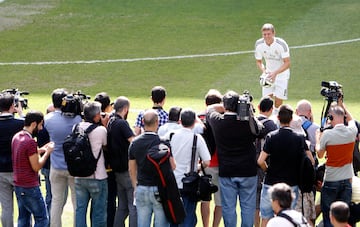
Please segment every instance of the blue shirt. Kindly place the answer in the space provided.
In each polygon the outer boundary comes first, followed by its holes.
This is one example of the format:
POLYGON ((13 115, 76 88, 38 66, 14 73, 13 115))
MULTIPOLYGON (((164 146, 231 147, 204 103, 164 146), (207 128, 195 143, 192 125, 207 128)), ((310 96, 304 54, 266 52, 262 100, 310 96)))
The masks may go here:
POLYGON ((62 146, 65 139, 71 132, 74 125, 82 121, 81 117, 78 115, 74 117, 70 117, 62 115, 61 111, 55 110, 57 111, 49 113, 45 116, 44 125, 50 137, 50 141, 53 141, 55 144, 54 150, 50 156, 51 162, 51 166, 56 169, 63 170, 67 170, 67 165, 65 161, 64 154, 62 146))

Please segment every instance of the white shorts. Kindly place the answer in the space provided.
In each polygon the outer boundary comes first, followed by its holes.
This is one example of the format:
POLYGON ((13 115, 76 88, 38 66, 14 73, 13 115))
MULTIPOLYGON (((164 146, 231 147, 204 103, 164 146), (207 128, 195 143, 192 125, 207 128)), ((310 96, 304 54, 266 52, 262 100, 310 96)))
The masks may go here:
POLYGON ((288 84, 289 78, 289 74, 288 72, 284 72, 282 73, 277 75, 277 76, 273 85, 273 86, 266 88, 267 87, 262 87, 262 94, 263 98, 265 96, 272 95, 278 98, 283 100, 287 100, 288 84))

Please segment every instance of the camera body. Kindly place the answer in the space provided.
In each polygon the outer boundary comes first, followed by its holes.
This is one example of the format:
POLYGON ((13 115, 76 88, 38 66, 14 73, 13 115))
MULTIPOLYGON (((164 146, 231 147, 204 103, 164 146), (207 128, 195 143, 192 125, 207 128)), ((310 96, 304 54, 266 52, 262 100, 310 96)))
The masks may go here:
POLYGON ((244 91, 242 95, 239 96, 239 98, 237 106, 237 120, 244 121, 249 121, 250 117, 250 111, 253 111, 251 105, 253 98, 250 94, 249 91, 244 91))
POLYGON ((326 98, 326 100, 330 101, 331 102, 337 102, 339 98, 342 98, 343 96, 342 85, 338 84, 336 81, 332 81, 326 82, 327 81, 322 81, 321 84, 322 88, 320 92, 320 94, 326 98))
POLYGON ((9 93, 14 95, 14 106, 17 107, 19 106, 19 102, 20 103, 22 108, 25 109, 29 108, 28 107, 28 99, 27 99, 22 96, 30 94, 26 91, 18 91, 20 90, 16 88, 12 88, 10 89, 6 89, 1 92, 5 93, 9 93))
POLYGON ((90 96, 88 96, 80 91, 75 92, 77 93, 70 94, 68 95, 63 98, 61 106, 61 110, 63 115, 71 117, 76 117, 74 116, 78 115, 82 116, 83 107, 86 102, 90 99, 90 96))

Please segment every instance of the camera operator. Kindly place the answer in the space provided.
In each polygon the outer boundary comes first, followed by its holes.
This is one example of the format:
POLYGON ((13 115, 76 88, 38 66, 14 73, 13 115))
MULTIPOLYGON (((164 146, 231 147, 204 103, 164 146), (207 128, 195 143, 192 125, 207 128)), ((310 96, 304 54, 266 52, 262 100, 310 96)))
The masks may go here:
POLYGON ((326 163, 326 170, 321 195, 321 209, 323 213, 324 225, 326 227, 331 225, 329 217, 330 206, 332 202, 339 200, 346 202, 349 205, 351 201, 352 191, 351 184, 351 180, 354 174, 352 165, 353 157, 352 155, 357 134, 357 128, 350 112, 348 111, 343 102, 342 97, 337 100, 337 104, 330 107, 327 118, 332 128, 322 132, 318 131, 316 137, 316 150, 319 158, 324 157, 325 153, 327 158, 326 163))
POLYGON ((74 125, 82 121, 81 116, 76 114, 71 115, 63 112, 62 105, 65 97, 68 97, 68 92, 64 89, 55 89, 52 93, 52 100, 55 111, 48 114, 44 117, 44 125, 50 137, 50 141, 55 142, 55 147, 50 157, 51 162, 50 173, 50 179, 52 195, 52 199, 50 213, 50 226, 54 227, 58 226, 62 226, 61 217, 67 198, 68 190, 69 186, 71 190, 71 196, 73 207, 73 213, 75 214, 76 209, 75 190, 74 177, 68 172, 67 165, 65 161, 63 148, 62 146, 66 136, 70 134, 74 125))
POLYGON ((248 117, 238 115, 237 111, 239 104, 240 98, 239 94, 233 91, 228 91, 223 97, 223 104, 215 104, 208 106, 207 120, 212 128, 218 153, 219 169, 219 181, 221 194, 222 208, 222 212, 225 226, 237 226, 236 201, 238 197, 240 201, 242 226, 253 226, 256 203, 257 177, 256 152, 254 143, 257 136, 252 132, 250 125, 255 121, 251 104, 248 105, 248 111, 240 111, 240 113, 246 112, 250 113, 248 117))
POLYGON ((24 121, 25 120, 13 117, 15 112, 21 113, 21 104, 16 108, 14 104, 14 95, 6 92, 0 94, 0 158, 0 203, 2 208, 1 217, 1 225, 4 227, 13 227, 13 196, 14 188, 13 177, 13 173, 11 145, 12 138, 17 132, 21 131, 24 126, 24 121))

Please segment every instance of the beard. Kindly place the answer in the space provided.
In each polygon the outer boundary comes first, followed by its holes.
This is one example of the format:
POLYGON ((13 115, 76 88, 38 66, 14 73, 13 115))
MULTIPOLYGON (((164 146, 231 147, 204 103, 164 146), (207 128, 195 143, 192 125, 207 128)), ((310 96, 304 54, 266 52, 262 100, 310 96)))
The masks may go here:
POLYGON ((32 135, 33 139, 34 138, 38 136, 38 133, 39 131, 37 127, 33 130, 32 135))

